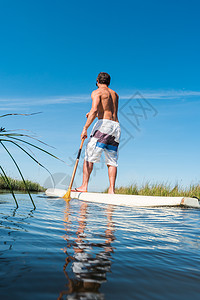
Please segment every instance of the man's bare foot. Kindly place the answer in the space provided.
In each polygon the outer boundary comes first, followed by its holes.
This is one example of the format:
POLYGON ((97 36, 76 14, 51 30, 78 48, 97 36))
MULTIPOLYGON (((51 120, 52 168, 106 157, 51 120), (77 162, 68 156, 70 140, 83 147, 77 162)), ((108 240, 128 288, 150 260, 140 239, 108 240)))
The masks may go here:
POLYGON ((73 189, 72 190, 72 191, 77 192, 87 192, 87 189, 86 188, 81 186, 81 187, 73 189))
POLYGON ((110 188, 108 190, 108 194, 115 194, 115 193, 114 189, 110 188))

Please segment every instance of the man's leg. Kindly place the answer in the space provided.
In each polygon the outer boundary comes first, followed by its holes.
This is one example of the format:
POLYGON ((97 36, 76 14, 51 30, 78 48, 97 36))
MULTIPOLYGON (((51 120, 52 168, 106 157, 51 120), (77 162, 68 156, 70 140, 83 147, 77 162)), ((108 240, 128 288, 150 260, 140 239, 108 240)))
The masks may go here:
POLYGON ((117 175, 117 167, 109 165, 107 165, 108 167, 108 174, 109 178, 110 186, 108 190, 108 193, 114 194, 115 192, 115 183, 117 175))
POLYGON ((93 169, 93 164, 94 163, 90 162, 84 160, 83 169, 83 178, 82 185, 78 188, 76 188, 80 191, 87 191, 89 179, 90 177, 90 175, 93 169))

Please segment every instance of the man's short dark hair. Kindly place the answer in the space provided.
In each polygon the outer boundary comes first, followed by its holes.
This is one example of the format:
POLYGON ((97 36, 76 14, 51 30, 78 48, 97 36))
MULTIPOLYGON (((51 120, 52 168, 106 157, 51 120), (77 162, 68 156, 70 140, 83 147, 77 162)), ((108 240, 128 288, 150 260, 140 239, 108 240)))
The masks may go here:
POLYGON ((97 80, 100 84, 107 84, 105 85, 109 86, 111 78, 109 74, 104 72, 100 72, 98 75, 97 80))

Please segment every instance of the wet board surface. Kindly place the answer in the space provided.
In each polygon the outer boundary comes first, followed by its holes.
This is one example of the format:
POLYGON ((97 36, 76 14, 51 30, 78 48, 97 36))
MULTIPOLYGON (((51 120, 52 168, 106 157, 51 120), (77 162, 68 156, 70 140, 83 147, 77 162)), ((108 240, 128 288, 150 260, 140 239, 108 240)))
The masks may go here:
MULTIPOLYGON (((181 197, 169 197, 153 196, 131 195, 115 194, 95 193, 85 192, 87 193, 81 192, 71 192, 71 198, 79 199, 80 200, 89 202, 100 203, 115 205, 123 206, 138 207, 151 207, 174 206, 184 206, 189 207, 200 208, 199 200, 195 198, 181 197)), ((67 190, 50 188, 45 191, 45 194, 49 197, 55 197, 62 198, 66 194, 67 190)))

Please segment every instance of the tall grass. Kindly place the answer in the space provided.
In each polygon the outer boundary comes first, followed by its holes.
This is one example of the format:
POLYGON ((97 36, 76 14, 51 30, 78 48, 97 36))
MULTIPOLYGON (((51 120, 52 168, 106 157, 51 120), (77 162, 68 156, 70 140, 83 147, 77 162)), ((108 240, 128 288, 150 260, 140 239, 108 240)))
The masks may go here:
MULTIPOLYGON (((8 177, 10 183, 12 187, 13 191, 21 191, 26 192, 26 188, 23 181, 21 180, 14 179, 10 177, 8 177)), ((26 184, 27 188, 28 186, 29 191, 34 192, 41 192, 45 190, 46 189, 37 183, 29 180, 25 180, 26 184)), ((5 190, 9 190, 9 186, 8 185, 2 177, 0 177, 0 192, 5 190)))
POLYGON ((115 193, 118 194, 138 195, 157 196, 176 196, 195 197, 200 198, 200 184, 192 184, 188 187, 181 187, 183 186, 177 184, 173 186, 169 184, 165 183, 150 183, 148 182, 140 186, 136 184, 133 184, 127 187, 122 187, 116 188, 115 193))

